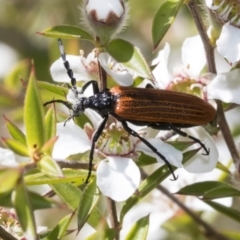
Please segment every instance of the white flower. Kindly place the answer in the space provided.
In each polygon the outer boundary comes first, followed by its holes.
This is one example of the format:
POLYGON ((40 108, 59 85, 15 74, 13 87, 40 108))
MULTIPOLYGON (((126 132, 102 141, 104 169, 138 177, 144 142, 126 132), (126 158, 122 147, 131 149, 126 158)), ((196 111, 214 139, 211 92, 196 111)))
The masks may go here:
POLYGON ((10 149, 2 148, 0 146, 0 165, 8 167, 16 167, 20 165, 21 163, 25 164, 30 162, 30 158, 28 157, 23 157, 16 154, 11 150, 10 149))
MULTIPOLYGON (((86 58, 80 55, 81 56, 66 55, 66 59, 69 63, 70 67, 72 70, 76 81, 87 81, 91 80, 98 79, 98 67, 97 60, 95 52, 91 52, 86 58)), ((110 77, 118 84, 122 86, 129 86, 133 84, 133 76, 120 64, 119 64, 106 53, 99 53, 99 61, 101 65, 110 77)), ((50 69, 51 74, 54 81, 70 83, 70 79, 64 66, 62 58, 60 58, 53 63, 50 69)))
POLYGON ((10 150, 8 149, 0 148, 0 165, 4 166, 8 166, 15 167, 19 165, 19 163, 17 163, 14 153, 10 150))
POLYGON ((222 28, 222 30, 218 40, 216 41, 217 47, 218 52, 229 61, 230 64, 232 64, 240 60, 240 29, 234 26, 232 26, 228 21, 222 28))
MULTIPOLYGON (((207 97, 211 96, 212 91, 211 87, 214 83, 217 89, 217 86, 221 87, 221 83, 218 82, 217 76, 209 85, 205 85, 210 81, 199 74, 206 62, 205 55, 202 43, 199 37, 196 37, 190 38, 185 41, 182 48, 182 60, 183 64, 177 68, 174 69, 173 74, 169 73, 168 68, 168 59, 170 51, 170 47, 167 43, 163 50, 159 52, 158 59, 159 63, 153 71, 154 76, 156 79, 160 88, 167 89, 171 89, 172 86, 180 84, 186 81, 190 82, 188 91, 189 89, 190 93, 195 87, 200 89, 204 98, 206 98, 206 94, 207 92, 207 97)), ((184 132, 191 131, 190 135, 192 135, 201 140, 210 150, 210 154, 207 156, 198 154, 194 156, 195 157, 184 166, 187 171, 195 173, 197 172, 199 173, 211 171, 216 165, 218 158, 218 152, 214 143, 208 133, 204 131, 200 128, 192 128, 188 130, 184 130, 184 132)), ((196 143, 193 147, 197 148, 200 146, 196 143)), ((229 91, 226 88, 225 91, 229 91)))
POLYGON ((126 69, 119 63, 118 63, 113 59, 106 53, 100 53, 99 57, 99 61, 101 65, 107 73, 108 75, 112 77, 112 79, 116 81, 118 85, 123 86, 131 86, 133 83, 133 76, 129 73, 127 69, 126 69))
MULTIPOLYGON (((81 55, 80 56, 66 55, 66 58, 69 63, 72 70, 77 81, 88 81, 94 79, 96 79, 98 74, 97 65, 97 59, 94 52, 88 54, 87 58, 86 58, 81 55)), ((70 79, 64 66, 62 58, 60 58, 57 60, 51 65, 50 70, 53 80, 59 82, 70 82, 70 79)))
MULTIPOLYGON (((111 198, 116 201, 123 201, 130 197, 136 190, 140 182, 140 173, 138 168, 132 158, 137 156, 137 152, 143 152, 156 158, 158 162, 164 162, 157 155, 153 153, 142 143, 138 139, 128 135, 125 136, 123 129, 119 128, 118 123, 112 123, 104 130, 104 134, 102 134, 95 145, 95 153, 104 158, 99 164, 96 171, 97 180, 97 184, 103 194, 111 198)), ((59 137, 54 146, 53 153, 53 158, 65 158, 73 154, 86 152, 92 147, 92 138, 96 129, 98 129, 99 125, 102 120, 99 121, 100 117, 93 111, 88 108, 85 112, 89 119, 93 119, 94 129, 89 130, 89 127, 85 127, 86 132, 71 121, 64 126, 64 123, 57 124, 57 134, 59 137)), ((147 139, 156 149, 161 149, 161 153, 165 156, 170 163, 178 167, 181 167, 182 153, 169 145, 156 138, 157 139, 147 139)))

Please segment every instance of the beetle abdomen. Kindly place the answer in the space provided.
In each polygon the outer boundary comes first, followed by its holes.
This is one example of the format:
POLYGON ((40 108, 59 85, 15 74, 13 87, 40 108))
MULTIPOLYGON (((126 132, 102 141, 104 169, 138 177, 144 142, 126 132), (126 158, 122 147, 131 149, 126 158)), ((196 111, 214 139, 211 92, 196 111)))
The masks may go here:
POLYGON ((113 95, 118 96, 114 108, 114 113, 121 118, 129 121, 155 123, 167 123, 187 125, 202 125, 206 124, 212 120, 216 116, 216 111, 211 105, 200 98, 194 96, 189 94, 181 93, 173 91, 155 89, 149 88, 145 89, 141 88, 119 87, 114 87, 110 89, 110 90, 113 95))

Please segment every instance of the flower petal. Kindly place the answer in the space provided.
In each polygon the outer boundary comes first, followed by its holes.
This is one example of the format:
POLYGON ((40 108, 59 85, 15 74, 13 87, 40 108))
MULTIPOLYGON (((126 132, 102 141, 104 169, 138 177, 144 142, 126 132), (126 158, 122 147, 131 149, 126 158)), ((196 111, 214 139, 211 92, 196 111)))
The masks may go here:
POLYGON ((124 201, 132 195, 136 190, 139 185, 140 181, 140 173, 139 169, 132 159, 128 158, 118 157, 117 156, 111 157, 110 156, 105 160, 101 161, 99 164, 96 172, 97 176, 97 185, 103 194, 107 196, 116 201, 124 201))
MULTIPOLYGON (((167 42, 161 52, 160 50, 157 59, 159 59, 159 62, 152 72, 154 76, 158 83, 159 87, 165 89, 168 85, 170 82, 171 75, 169 74, 168 67, 168 60, 170 52, 170 46, 167 42)), ((154 61, 155 63, 155 60, 154 61)))
MULTIPOLYGON (((205 145, 210 151, 209 155, 202 155, 200 151, 198 154, 197 154, 183 166, 185 170, 186 170, 191 173, 203 173, 212 171, 215 167, 217 163, 218 159, 219 156, 218 151, 212 138, 202 127, 195 127, 193 128, 185 129, 184 132, 185 132, 189 135, 197 138, 202 141, 205 145)), ((195 148, 199 148, 199 144, 195 143, 193 147, 195 148)), ((188 139, 186 138, 181 136, 180 135, 179 140, 184 139, 188 139)), ((202 153, 204 153, 204 151, 202 148, 202 153)))
MULTIPOLYGON (((86 81, 97 78, 96 77, 96 75, 87 71, 87 62, 85 57, 80 56, 66 55, 66 58, 69 63, 70 67, 72 70, 74 74, 74 79, 75 77, 77 81, 83 80, 81 81, 86 81)), ((64 65, 62 58, 60 58, 52 64, 50 68, 50 70, 53 80, 59 82, 70 82, 70 78, 67 73, 67 71, 64 65)))
POLYGON ((0 165, 12 167, 20 165, 16 162, 16 160, 14 154, 11 150, 2 148, 0 148, 0 165))
MULTIPOLYGON (((182 157, 182 152, 176 149, 172 146, 171 145, 164 142, 161 139, 157 138, 153 138, 151 139, 147 139, 147 141, 157 149, 159 149, 159 153, 163 155, 167 160, 171 164, 177 167, 182 167, 182 161, 183 155, 182 157)), ((136 146, 135 150, 138 151, 142 151, 146 154, 155 158, 156 158, 159 163, 163 163, 163 160, 157 155, 147 146, 142 142, 139 142, 136 146)))
POLYGON ((188 38, 184 41, 182 48, 182 61, 185 66, 189 66, 191 73, 195 76, 193 77, 198 77, 201 71, 206 63, 206 59, 205 52, 202 41, 199 35, 194 37, 188 38))
POLYGON ((57 126, 57 134, 59 137, 54 146, 53 151, 53 158, 65 158, 73 154, 82 153, 86 152, 86 151, 90 150, 91 146, 91 142, 88 137, 84 130, 83 130, 79 127, 71 120, 72 121, 67 122, 65 126, 64 127, 64 123, 58 123, 57 126))
POLYGON ((109 75, 121 86, 131 86, 133 83, 133 76, 125 69, 119 64, 114 61, 107 53, 100 53, 99 57, 99 61, 101 65, 108 74, 109 75))
POLYGON ((216 41, 217 47, 218 52, 224 57, 231 63, 234 63, 240 60, 240 29, 237 28, 233 26, 228 22, 222 27, 222 31, 218 40, 216 41))
POLYGON ((239 83, 240 69, 236 69, 230 72, 219 74, 213 79, 207 87, 207 91, 208 95, 209 98, 218 99, 224 102, 229 103, 235 103, 240 104, 240 97, 239 99, 240 93, 240 87, 239 83))

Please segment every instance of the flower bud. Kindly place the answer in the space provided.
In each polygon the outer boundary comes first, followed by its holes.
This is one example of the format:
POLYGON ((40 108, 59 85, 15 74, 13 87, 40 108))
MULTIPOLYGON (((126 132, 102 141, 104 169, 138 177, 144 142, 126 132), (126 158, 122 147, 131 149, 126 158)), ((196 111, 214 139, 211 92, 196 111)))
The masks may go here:
POLYGON ((107 44, 113 37, 115 35, 121 31, 126 24, 126 21, 128 17, 129 7, 128 3, 123 0, 85 0, 81 8, 82 16, 82 20, 86 27, 86 29, 90 29, 95 36, 97 41, 103 46, 107 44))

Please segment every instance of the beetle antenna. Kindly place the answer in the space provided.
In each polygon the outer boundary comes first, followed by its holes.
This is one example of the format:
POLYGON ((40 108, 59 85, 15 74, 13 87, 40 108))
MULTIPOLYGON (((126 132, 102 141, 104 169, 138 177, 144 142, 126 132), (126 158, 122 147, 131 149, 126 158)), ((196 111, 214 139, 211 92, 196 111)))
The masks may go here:
POLYGON ((58 41, 59 49, 64 66, 67 71, 67 73, 69 77, 71 80, 71 84, 72 86, 70 87, 74 93, 77 99, 78 93, 76 86, 76 79, 74 77, 73 72, 67 59, 66 58, 66 54, 64 50, 64 47, 62 43, 62 41, 59 37, 58 41))

